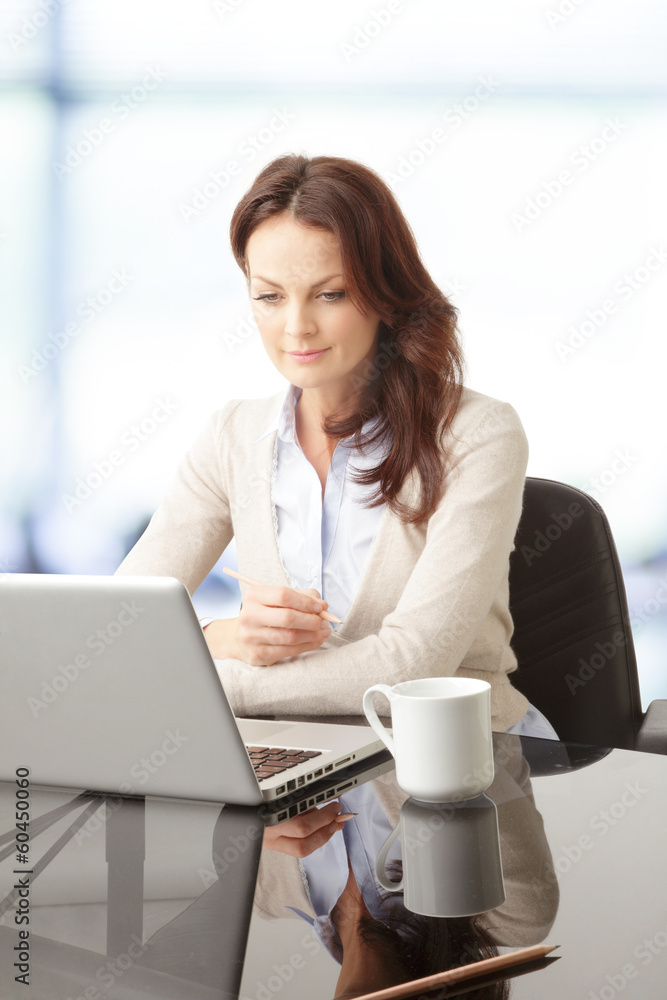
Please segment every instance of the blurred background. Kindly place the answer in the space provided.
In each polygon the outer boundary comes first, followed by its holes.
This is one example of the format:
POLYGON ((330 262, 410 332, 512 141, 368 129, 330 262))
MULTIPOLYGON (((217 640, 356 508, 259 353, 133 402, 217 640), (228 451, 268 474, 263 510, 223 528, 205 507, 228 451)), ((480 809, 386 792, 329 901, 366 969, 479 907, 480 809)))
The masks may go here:
MULTIPOLYGON (((375 169, 392 187, 415 233, 429 271, 459 309, 470 387, 514 404, 522 419, 532 448, 528 474, 567 481, 596 496, 608 514, 624 570, 645 702, 667 695, 667 466, 664 443, 664 312, 667 281, 666 6, 658 0, 411 0, 338 0, 335 6, 299 0, 193 0, 179 5, 147 0, 86 3, 81 0, 2 0, 0 27, 0 480, 0 571, 112 574, 158 504, 180 459, 210 413, 232 398, 269 396, 286 385, 263 353, 240 273, 228 247, 228 226, 234 206, 265 163, 285 152, 349 156, 375 169)), ((215 570, 194 598, 200 614, 234 615, 239 602, 237 587, 215 570)), ((223 560, 236 566, 233 544, 223 560)))

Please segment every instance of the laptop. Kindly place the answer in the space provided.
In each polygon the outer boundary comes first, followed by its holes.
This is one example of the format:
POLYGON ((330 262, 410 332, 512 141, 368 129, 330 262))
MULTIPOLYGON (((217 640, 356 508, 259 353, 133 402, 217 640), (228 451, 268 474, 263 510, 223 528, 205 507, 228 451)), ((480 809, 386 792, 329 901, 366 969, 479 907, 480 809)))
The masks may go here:
POLYGON ((385 749, 371 727, 234 718, 186 587, 175 578, 154 577, 6 574, 0 581, 0 780, 15 780, 17 769, 28 769, 33 784, 101 790, 112 794, 161 796, 249 805, 275 800, 385 749))

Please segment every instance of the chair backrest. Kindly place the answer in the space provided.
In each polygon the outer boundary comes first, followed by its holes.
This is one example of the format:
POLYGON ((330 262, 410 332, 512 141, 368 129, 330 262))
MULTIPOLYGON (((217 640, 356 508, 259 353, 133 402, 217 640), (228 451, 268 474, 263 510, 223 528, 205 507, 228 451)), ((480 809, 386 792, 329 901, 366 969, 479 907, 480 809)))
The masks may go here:
POLYGON ((510 560, 510 608, 514 624, 512 643, 519 665, 511 680, 551 722, 562 740, 611 747, 632 748, 642 715, 637 669, 622 572, 608 521, 600 505, 584 492, 559 482, 528 477, 525 484, 522 514, 510 560))

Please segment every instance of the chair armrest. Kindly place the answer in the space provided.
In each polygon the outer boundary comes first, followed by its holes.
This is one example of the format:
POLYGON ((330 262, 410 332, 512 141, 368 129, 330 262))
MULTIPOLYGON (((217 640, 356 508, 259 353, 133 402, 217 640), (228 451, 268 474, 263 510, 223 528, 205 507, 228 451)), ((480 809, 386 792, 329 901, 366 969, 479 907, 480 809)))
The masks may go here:
POLYGON ((645 752, 667 754, 667 700, 654 700, 649 706, 635 740, 635 749, 645 752))

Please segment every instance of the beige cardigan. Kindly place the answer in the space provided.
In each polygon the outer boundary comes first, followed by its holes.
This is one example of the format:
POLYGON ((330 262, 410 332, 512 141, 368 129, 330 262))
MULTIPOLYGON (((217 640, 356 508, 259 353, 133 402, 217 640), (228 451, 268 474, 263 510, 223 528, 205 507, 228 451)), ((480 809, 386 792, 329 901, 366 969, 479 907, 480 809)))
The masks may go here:
MULTIPOLYGON (((483 679, 491 683, 493 728, 503 732, 527 712, 528 700, 510 684, 508 675, 517 665, 509 643, 512 632, 508 586, 509 558, 520 515, 528 449, 522 425, 512 406, 466 388, 445 445, 452 456, 438 507, 426 525, 406 525, 385 506, 358 592, 344 622, 319 649, 268 667, 254 667, 233 658, 215 661, 235 715, 360 715, 363 692, 374 683, 392 684, 411 678, 457 675, 483 679)), ((118 569, 119 574, 177 576, 193 594, 234 536, 240 568, 242 573, 271 585, 288 585, 277 543, 277 522, 270 495, 274 473, 276 433, 264 434, 283 402, 283 392, 267 399, 232 401, 212 416, 178 468, 174 482, 143 535, 118 569)), ((399 498, 412 505, 419 485, 414 474, 404 484, 399 498)))

